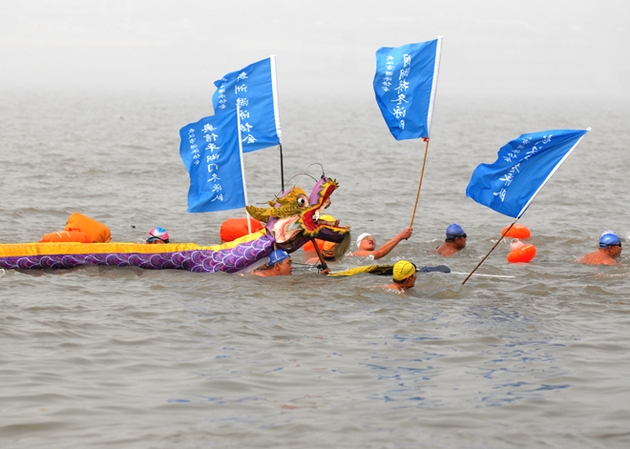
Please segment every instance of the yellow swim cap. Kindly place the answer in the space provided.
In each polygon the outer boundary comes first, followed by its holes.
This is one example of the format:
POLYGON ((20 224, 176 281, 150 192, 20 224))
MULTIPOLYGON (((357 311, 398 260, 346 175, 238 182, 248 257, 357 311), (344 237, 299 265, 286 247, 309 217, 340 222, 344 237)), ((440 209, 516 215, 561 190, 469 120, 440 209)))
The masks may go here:
POLYGON ((394 265, 393 270, 393 277, 394 281, 402 281, 406 279, 416 272, 416 266, 412 263, 406 260, 400 260, 394 265))

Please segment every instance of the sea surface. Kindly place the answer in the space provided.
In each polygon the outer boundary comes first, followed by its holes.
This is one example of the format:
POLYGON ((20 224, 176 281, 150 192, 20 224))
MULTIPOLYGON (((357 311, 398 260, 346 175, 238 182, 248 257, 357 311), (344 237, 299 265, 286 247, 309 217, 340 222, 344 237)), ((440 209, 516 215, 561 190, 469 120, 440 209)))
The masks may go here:
MULTIPOLYGON (((630 447, 630 260, 622 253, 622 268, 576 265, 575 258, 596 249, 599 234, 610 229, 627 239, 630 228, 628 197, 630 101, 595 98, 450 98, 438 94, 413 235, 378 262, 391 263, 405 257, 420 266, 448 265, 453 273, 420 273, 415 288, 401 295, 380 288, 390 278, 368 274, 339 278, 320 276, 301 250, 294 254, 294 276, 277 278, 104 267, 50 271, 0 271, 0 448, 625 448, 630 447), (507 264, 509 244, 503 240, 463 286, 462 281, 485 256, 513 220, 478 204, 464 195, 471 173, 480 162, 492 163, 500 146, 524 133, 563 128, 582 129, 593 128, 539 194, 519 223, 530 228, 537 255, 530 264, 507 264), (457 221, 468 233, 468 247, 447 260, 431 252, 443 241, 446 225, 457 221)), ((18 90, 0 92, 0 242, 37 242, 43 234, 61 229, 75 210, 109 225, 114 241, 141 241, 152 226, 166 227, 173 241, 219 244, 219 226, 226 218, 246 216, 244 210, 199 214, 186 213, 189 178, 179 156, 179 128, 211 113, 210 91, 196 92, 18 90)), ((351 227, 353 236, 370 231, 380 245, 410 225, 426 146, 422 140, 396 142, 389 133, 372 96, 303 95, 297 92, 280 97, 285 182, 326 174, 340 182, 327 212, 351 227)), ((244 156, 249 204, 263 205, 281 190, 280 151, 273 147, 244 156)), ((330 267, 336 271, 373 262, 346 258, 330 267)))

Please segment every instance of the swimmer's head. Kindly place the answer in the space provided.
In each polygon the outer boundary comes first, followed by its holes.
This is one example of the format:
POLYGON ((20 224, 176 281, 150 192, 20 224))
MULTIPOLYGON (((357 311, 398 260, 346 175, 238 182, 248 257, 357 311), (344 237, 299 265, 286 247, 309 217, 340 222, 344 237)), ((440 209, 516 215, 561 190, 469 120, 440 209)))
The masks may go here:
POLYGON ((394 265, 393 270, 393 280, 398 283, 402 282, 406 279, 413 275, 417 271, 416 266, 412 263, 406 260, 400 260, 394 265))
POLYGON ((148 243, 152 243, 156 242, 156 240, 162 243, 169 243, 169 234, 164 228, 160 227, 154 227, 148 234, 146 241, 148 243))
POLYGON ((514 251, 521 248, 525 246, 525 243, 516 238, 513 238, 510 243, 510 251, 514 251))
POLYGON ((290 257, 290 255, 285 251, 281 249, 277 249, 279 250, 275 250, 270 254, 268 264, 270 267, 275 265, 290 257))
POLYGON ((367 233, 363 233, 357 237, 356 243, 357 247, 359 247, 362 240, 368 237, 372 237, 371 234, 367 233))
POLYGON ((610 246, 621 246, 621 240, 619 236, 612 231, 605 231, 601 236, 599 242, 599 248, 606 248, 610 246))
POLYGON ((453 240, 458 237, 462 237, 466 238, 467 236, 462 227, 456 223, 451 223, 446 229, 446 239, 449 240, 453 240))

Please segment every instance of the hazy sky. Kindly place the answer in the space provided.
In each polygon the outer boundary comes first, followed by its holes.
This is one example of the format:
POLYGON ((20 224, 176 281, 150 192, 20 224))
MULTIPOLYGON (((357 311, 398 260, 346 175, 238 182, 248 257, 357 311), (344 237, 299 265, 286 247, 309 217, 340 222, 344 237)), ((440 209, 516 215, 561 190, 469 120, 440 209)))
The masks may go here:
POLYGON ((444 36, 439 83, 440 95, 474 93, 482 94, 630 96, 630 1, 626 0, 519 0, 415 0, 383 1, 361 0, 250 0, 230 1, 198 0, 0 0, 0 88, 52 86, 102 88, 180 88, 213 91, 212 82, 225 74, 275 53, 280 91, 299 89, 310 92, 369 92, 375 69, 375 51, 382 46, 397 46, 444 36))

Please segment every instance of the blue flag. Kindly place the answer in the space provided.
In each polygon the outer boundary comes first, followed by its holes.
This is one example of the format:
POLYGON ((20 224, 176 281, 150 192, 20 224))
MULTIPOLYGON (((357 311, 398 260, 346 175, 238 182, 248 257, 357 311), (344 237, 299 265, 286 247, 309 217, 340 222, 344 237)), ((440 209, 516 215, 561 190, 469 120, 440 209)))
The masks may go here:
POLYGON ((376 72, 373 83, 377 103, 390 131, 396 140, 403 140, 419 138, 429 138, 433 107, 436 93, 441 49, 441 37, 434 40, 421 43, 410 44, 395 48, 383 47, 376 52, 376 72))
POLYGON ((241 156, 241 150, 239 144, 238 122, 236 111, 229 113, 207 117, 180 129, 180 155, 190 176, 190 186, 188 194, 188 212, 209 212, 243 208, 246 204, 246 198, 241 156))
POLYGON ((466 195, 475 201, 498 212, 514 218, 520 218, 531 203, 536 195, 578 144, 589 129, 585 130, 552 130, 521 135, 500 148, 497 161, 492 164, 480 164, 474 171, 466 191, 466 195))
POLYGON ((275 70, 275 56, 251 64, 242 69, 227 74, 221 79, 214 82, 217 89, 213 95, 212 100, 215 115, 219 115, 236 110, 237 104, 240 108, 241 136, 244 153, 250 152, 281 144, 281 133, 277 103, 277 94, 275 70))

